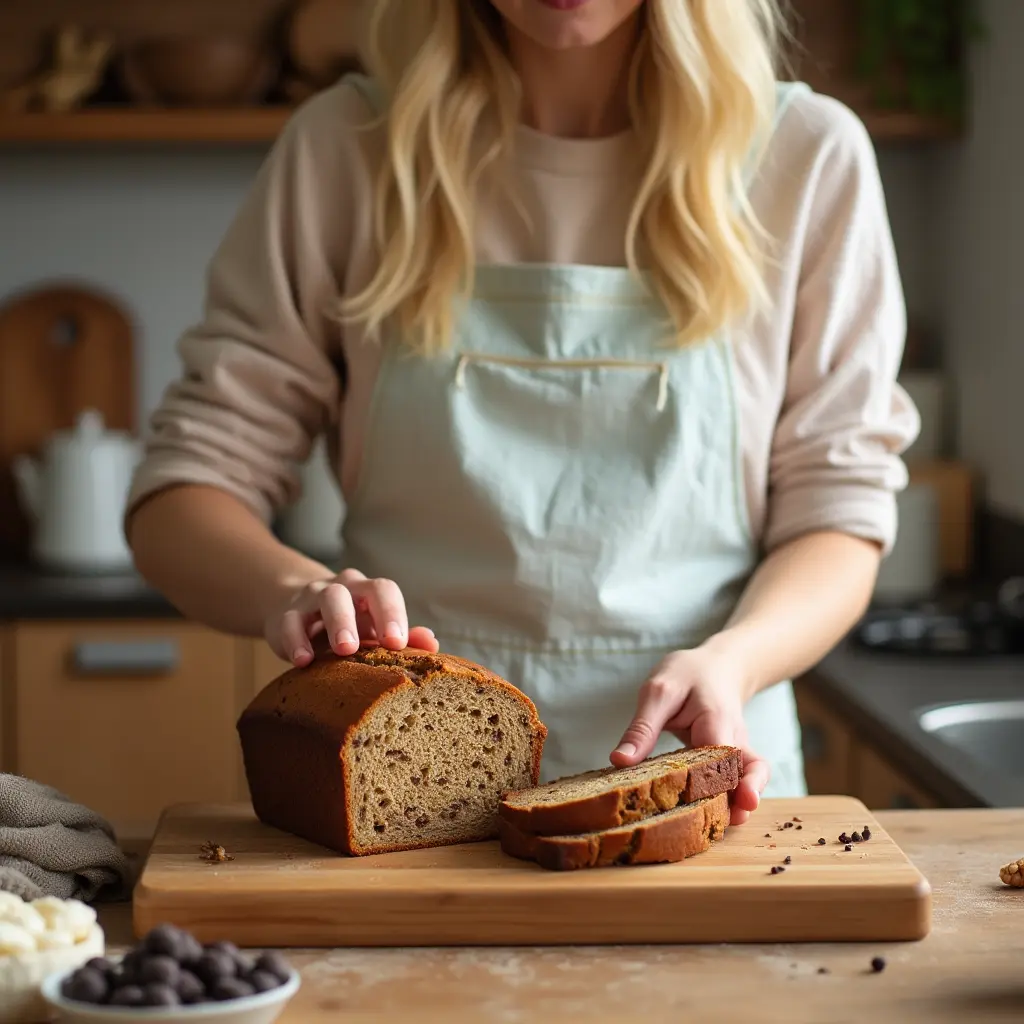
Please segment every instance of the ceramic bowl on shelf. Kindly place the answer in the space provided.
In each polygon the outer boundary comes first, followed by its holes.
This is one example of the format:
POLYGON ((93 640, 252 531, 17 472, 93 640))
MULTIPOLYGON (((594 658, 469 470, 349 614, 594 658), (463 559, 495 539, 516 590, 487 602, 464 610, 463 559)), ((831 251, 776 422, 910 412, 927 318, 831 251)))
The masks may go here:
POLYGON ((123 55, 121 63, 121 78, 128 95, 141 104, 198 108, 249 105, 256 103, 264 97, 273 82, 277 69, 277 61, 258 40, 228 35, 179 35, 147 39, 130 46, 123 55))
POLYGON ((171 1024, 270 1024, 277 1019, 300 986, 300 974, 293 969, 287 981, 276 988, 257 994, 221 1002, 206 1002, 190 1005, 148 1008, 96 1005, 67 999, 62 994, 62 984, 72 971, 66 970, 53 973, 44 980, 41 991, 43 998, 53 1011, 57 1021, 72 1024, 143 1024, 150 1021, 171 1024))

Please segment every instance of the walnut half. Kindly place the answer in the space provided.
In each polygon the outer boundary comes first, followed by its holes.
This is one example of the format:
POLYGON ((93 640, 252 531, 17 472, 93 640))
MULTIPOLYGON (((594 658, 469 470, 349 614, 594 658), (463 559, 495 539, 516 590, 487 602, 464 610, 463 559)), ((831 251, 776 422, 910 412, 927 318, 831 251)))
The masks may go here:
POLYGON ((1011 887, 1024 888, 1024 857, 1018 860, 1010 863, 1000 869, 1000 877, 1003 882, 1011 887))

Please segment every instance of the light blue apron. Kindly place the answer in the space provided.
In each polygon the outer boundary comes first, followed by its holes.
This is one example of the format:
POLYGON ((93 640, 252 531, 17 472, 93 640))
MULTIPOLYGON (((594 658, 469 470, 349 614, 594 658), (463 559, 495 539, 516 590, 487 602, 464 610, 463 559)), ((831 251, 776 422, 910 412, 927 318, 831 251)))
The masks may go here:
MULTIPOLYGON (((369 418, 360 478, 348 500, 344 561, 372 577, 392 577, 404 593, 411 623, 431 626, 445 651, 485 664, 534 699, 550 733, 542 765, 545 779, 605 765, 636 710, 638 690, 660 660, 674 650, 695 646, 723 627, 758 561, 743 489, 730 341, 722 335, 681 350, 664 344, 673 330, 665 309, 627 269, 571 265, 479 266, 474 293, 461 315, 452 351, 430 359, 414 356, 393 339, 387 340, 369 418)), ((787 681, 758 694, 745 709, 751 745, 772 762, 769 796, 804 793, 799 731, 791 685, 787 681)), ((657 750, 678 748, 679 741, 666 735, 657 750)), ((793 88, 781 86, 780 108, 793 88)))

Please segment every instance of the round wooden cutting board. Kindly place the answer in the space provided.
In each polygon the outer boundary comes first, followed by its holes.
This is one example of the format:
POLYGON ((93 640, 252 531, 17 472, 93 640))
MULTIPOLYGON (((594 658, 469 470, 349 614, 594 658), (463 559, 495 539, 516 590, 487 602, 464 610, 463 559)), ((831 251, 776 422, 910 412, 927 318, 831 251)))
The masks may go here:
POLYGON ((19 293, 0 309, 0 557, 23 559, 31 534, 30 522, 18 498, 10 468, 13 458, 22 453, 38 454, 52 433, 72 427, 79 412, 85 409, 98 409, 110 429, 135 431, 135 381, 133 328, 127 312, 106 295, 75 285, 60 285, 19 293))

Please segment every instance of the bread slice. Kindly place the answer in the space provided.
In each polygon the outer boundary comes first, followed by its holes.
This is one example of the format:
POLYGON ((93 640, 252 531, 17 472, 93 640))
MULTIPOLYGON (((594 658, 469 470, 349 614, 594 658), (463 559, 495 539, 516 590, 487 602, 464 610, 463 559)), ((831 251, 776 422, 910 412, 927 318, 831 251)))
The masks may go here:
POLYGON ((561 836, 600 831, 643 820, 661 812, 735 789, 742 775, 742 754, 738 748, 727 746, 706 746, 685 749, 650 758, 633 767, 619 768, 610 767, 559 779, 542 786, 505 794, 499 806, 499 817, 521 831, 538 835, 561 836))
POLYGON ((240 716, 237 726, 253 808, 261 822, 345 854, 362 855, 491 839, 497 837, 497 804, 503 791, 537 784, 546 732, 531 701, 516 688, 480 666, 449 655, 373 648, 345 657, 324 654, 307 667, 288 670, 262 690, 240 716))
POLYGON ((617 865, 633 865, 677 862, 706 851, 713 841, 724 835, 730 814, 728 793, 718 795, 666 811, 642 821, 598 832, 561 836, 539 836, 523 832, 502 819, 499 824, 500 843, 504 852, 520 859, 532 860, 547 869, 561 871, 617 865))

